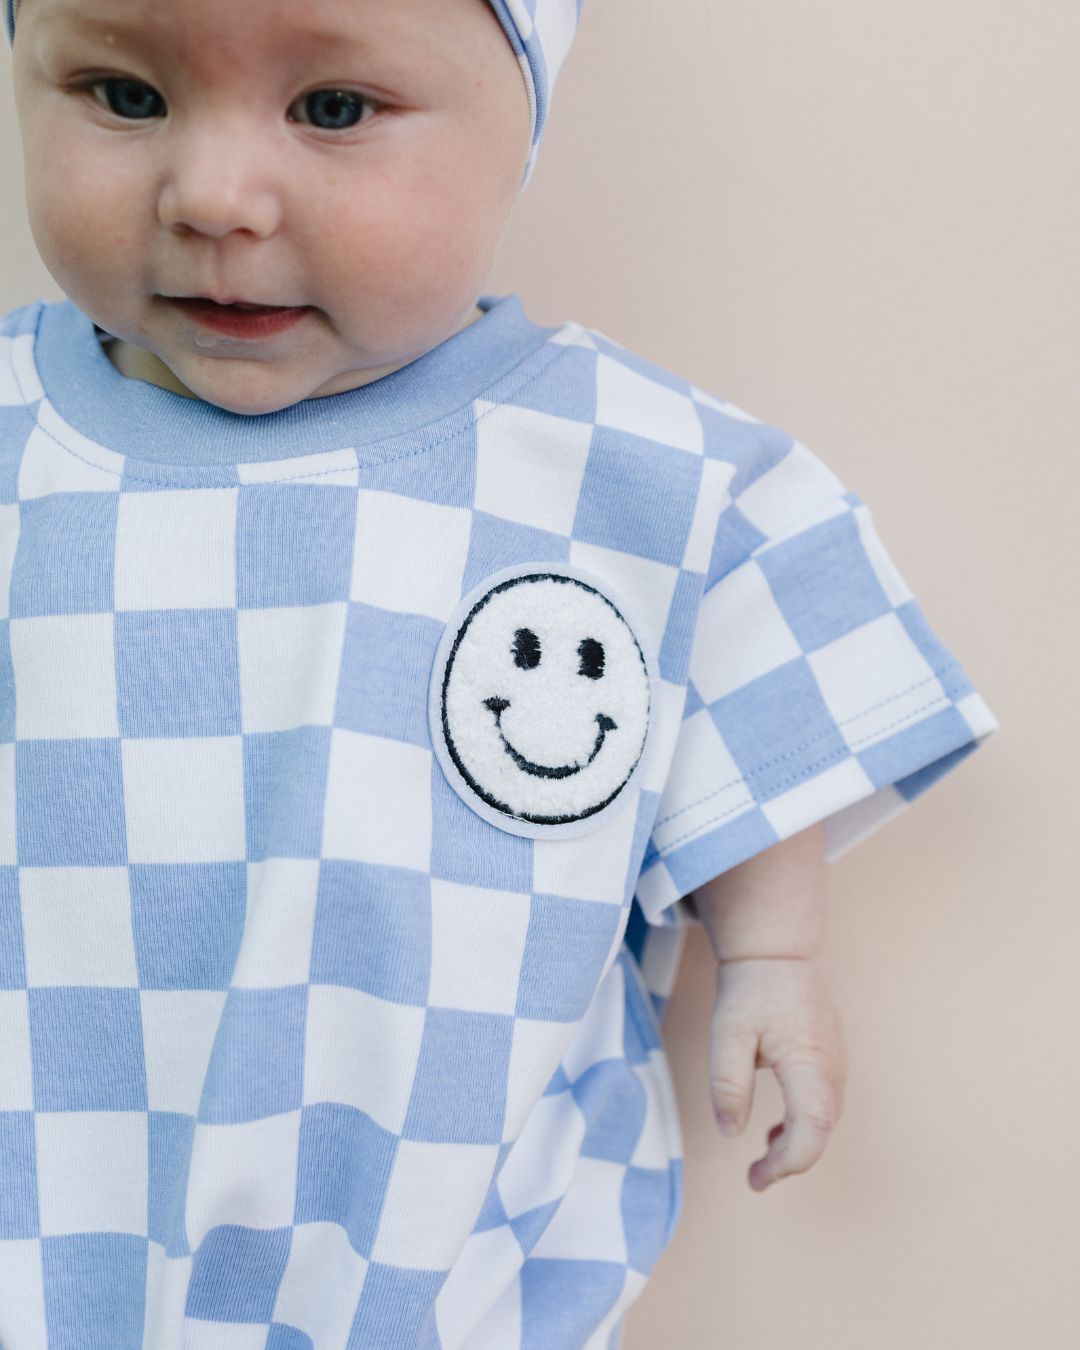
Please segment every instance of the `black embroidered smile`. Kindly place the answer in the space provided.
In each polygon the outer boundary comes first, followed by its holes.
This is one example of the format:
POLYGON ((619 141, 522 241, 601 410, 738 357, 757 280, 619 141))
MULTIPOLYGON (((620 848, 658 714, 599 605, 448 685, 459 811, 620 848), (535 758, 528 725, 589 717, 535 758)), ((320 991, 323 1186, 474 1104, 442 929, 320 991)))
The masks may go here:
POLYGON ((540 765, 523 756, 507 739, 501 725, 501 715, 510 705, 508 700, 496 696, 484 700, 484 704, 494 715, 497 728, 505 750, 521 770, 533 776, 551 779, 564 779, 579 773, 594 761, 602 748, 608 732, 618 729, 616 723, 605 714, 597 714, 595 719, 599 729, 593 749, 587 759, 582 763, 559 766, 540 765))

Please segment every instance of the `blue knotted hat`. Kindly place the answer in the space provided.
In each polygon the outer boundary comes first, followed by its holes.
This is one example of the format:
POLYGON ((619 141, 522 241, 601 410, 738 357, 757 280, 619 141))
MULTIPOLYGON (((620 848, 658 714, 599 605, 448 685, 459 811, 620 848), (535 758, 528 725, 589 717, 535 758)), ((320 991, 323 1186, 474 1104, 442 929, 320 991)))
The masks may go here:
MULTIPOLYGON (((488 0, 509 40, 525 81, 533 126, 531 146, 521 189, 525 187, 531 176, 547 119, 551 95, 560 68, 568 52, 578 25, 584 0, 488 0)), ((19 0, 6 0, 9 36, 14 36, 16 12, 19 0)))

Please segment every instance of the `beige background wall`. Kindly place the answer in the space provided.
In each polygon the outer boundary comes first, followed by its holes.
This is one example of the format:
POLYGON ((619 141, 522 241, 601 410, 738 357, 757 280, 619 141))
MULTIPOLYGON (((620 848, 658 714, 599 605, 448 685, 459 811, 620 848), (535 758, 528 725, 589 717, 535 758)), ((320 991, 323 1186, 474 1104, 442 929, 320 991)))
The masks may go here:
MULTIPOLYGON (((727 1142, 713 1126, 707 1098, 707 1019, 711 1004, 711 958, 699 932, 692 936, 666 1030, 683 1106, 688 1198, 678 1233, 630 1318, 625 1350, 1016 1350, 1066 1350, 1080 1344, 1080 1052, 1080 887, 1075 874, 1077 589, 1080 326, 1080 7, 1075 0, 743 0, 588 0, 579 42, 562 77, 547 144, 488 289, 517 292, 539 322, 576 318, 801 437, 871 504, 878 528, 936 630, 955 652, 1003 724, 998 737, 900 817, 835 865, 827 958, 851 1056, 846 1112, 817 1167, 756 1196, 744 1176, 782 1110, 776 1084, 760 1073, 755 1111, 744 1138, 727 1142)), ((0 80, 0 308, 58 292, 36 260, 20 207, 18 152, 8 79, 0 80)))

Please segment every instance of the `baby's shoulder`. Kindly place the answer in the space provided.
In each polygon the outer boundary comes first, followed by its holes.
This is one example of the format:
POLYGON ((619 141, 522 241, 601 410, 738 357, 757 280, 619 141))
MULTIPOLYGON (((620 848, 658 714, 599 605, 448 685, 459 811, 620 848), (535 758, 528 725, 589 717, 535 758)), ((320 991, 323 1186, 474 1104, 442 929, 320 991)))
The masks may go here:
MULTIPOLYGON (((12 308, 0 317, 0 408, 14 409, 30 405, 42 396, 33 356, 33 346, 43 301, 12 308)), ((26 437, 16 435, 16 440, 20 446, 26 437)), ((17 419, 16 428, 22 427, 17 419)))
POLYGON ((37 320, 44 301, 38 301, 15 307, 0 315, 0 339, 6 339, 8 343, 18 337, 32 335, 36 327, 37 320))
MULTIPOLYGON (((600 330, 569 320, 553 333, 548 346, 562 349, 561 358, 547 366, 543 392, 557 408, 592 424, 603 436, 613 453, 642 453, 649 445, 731 464, 739 478, 754 478, 788 454, 796 442, 790 434, 751 413, 715 390, 704 388, 669 367, 632 350, 600 330)), ((663 457, 654 456, 656 471, 662 473, 663 457)))
POLYGON ((664 500, 666 518, 681 500, 685 512, 693 511, 703 529, 716 508, 715 522, 719 533, 712 564, 740 557, 818 521, 865 508, 858 494, 849 490, 827 462, 795 435, 745 409, 732 400, 627 347, 600 330, 569 321, 553 333, 548 344, 563 347, 564 357, 547 362, 543 397, 550 397, 552 410, 587 423, 588 453, 586 484, 594 490, 583 497, 581 514, 626 509, 642 530, 658 515, 658 503, 664 500), (601 507, 609 494, 619 502, 601 507))

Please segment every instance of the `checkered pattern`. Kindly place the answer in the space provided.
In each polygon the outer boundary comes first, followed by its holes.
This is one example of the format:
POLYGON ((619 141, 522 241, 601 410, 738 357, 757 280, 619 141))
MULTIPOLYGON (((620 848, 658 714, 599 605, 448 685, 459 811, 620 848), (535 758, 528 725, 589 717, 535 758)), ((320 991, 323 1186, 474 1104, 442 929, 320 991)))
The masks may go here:
POLYGON ((521 68, 528 96, 533 129, 532 143, 521 189, 525 187, 531 176, 547 120, 551 94, 560 69, 570 49, 582 12, 584 0, 488 0, 502 25, 521 68))
MULTIPOLYGON (((122 418, 125 397, 169 408, 211 458, 243 419, 118 376, 75 306, 26 306, 0 327, 0 1339, 6 1350, 45 1347, 424 1347, 608 1349, 670 1235, 681 1205, 681 1134, 658 1031, 695 885, 823 818, 833 858, 901 808, 994 730, 994 718, 931 630, 876 537, 867 509, 802 445, 575 323, 547 333, 514 319, 510 296, 431 358, 467 350, 470 380, 508 333, 531 332, 518 361, 411 432, 341 447, 339 421, 299 457, 225 464, 130 457, 89 436, 79 406, 122 418), (659 673, 648 768, 625 809, 580 839, 511 836, 469 810, 440 773, 425 721, 428 674, 446 619, 462 596, 494 570, 539 559, 578 563, 632 602, 659 673), (65 350, 62 381, 49 344, 65 350)), ((355 394, 374 420, 383 398, 402 408, 414 392, 409 369, 355 394)), ((263 420, 269 437, 302 433, 282 413, 263 420)))

